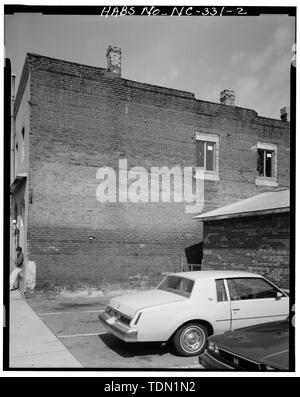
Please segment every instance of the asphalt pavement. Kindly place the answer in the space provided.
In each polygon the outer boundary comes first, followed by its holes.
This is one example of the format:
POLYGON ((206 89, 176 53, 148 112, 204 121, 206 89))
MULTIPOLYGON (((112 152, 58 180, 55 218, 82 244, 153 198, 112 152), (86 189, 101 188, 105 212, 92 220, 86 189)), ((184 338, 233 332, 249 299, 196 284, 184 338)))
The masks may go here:
POLYGON ((58 340, 79 363, 85 368, 110 369, 179 369, 202 370, 198 362, 198 357, 182 357, 175 354, 169 344, 165 345, 158 343, 126 343, 119 340, 105 331, 98 319, 98 315, 103 311, 109 299, 108 297, 85 298, 58 298, 54 299, 38 296, 27 299, 27 303, 40 319, 56 337, 58 340))

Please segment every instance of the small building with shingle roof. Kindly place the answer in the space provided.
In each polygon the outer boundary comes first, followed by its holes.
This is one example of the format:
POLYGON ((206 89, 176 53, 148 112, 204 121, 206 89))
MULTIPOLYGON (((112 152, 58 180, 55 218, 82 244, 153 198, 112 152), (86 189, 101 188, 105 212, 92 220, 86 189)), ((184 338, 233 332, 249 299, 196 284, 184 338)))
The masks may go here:
POLYGON ((242 270, 261 274, 280 286, 289 289, 289 260, 290 224, 290 190, 280 190, 273 192, 266 192, 194 217, 203 222, 203 255, 202 270, 242 270))

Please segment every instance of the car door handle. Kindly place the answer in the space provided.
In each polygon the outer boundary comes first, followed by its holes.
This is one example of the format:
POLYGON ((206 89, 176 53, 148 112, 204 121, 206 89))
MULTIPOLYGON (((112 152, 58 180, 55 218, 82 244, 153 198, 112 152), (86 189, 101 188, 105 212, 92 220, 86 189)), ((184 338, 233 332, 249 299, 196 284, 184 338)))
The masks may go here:
POLYGON ((235 311, 239 311, 241 309, 239 308, 236 308, 231 310, 235 311))

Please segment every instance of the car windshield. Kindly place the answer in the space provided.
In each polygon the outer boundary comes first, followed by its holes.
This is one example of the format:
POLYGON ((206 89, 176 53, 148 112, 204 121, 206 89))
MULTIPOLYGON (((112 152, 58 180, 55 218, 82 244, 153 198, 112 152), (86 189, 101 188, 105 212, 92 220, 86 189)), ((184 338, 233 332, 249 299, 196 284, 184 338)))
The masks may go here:
POLYGON ((171 292, 187 297, 189 297, 192 291, 194 285, 194 281, 189 279, 178 276, 177 276, 172 275, 168 276, 161 282, 157 288, 161 290, 163 290, 171 292))

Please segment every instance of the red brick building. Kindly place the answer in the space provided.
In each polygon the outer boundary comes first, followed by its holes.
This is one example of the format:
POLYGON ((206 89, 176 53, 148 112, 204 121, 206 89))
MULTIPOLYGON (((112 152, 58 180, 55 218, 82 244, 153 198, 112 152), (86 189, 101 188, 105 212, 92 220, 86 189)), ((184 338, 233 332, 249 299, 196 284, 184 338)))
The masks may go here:
POLYGON ((185 202, 100 203, 95 196, 99 182, 96 178, 98 167, 118 168, 119 159, 127 159, 128 166, 156 167, 191 166, 195 168, 195 178, 200 177, 198 170, 204 170, 205 212, 262 192, 289 187, 290 158, 289 153, 290 125, 287 121, 287 111, 283 110, 282 119, 276 120, 259 116, 255 111, 234 106, 234 92, 227 90, 222 91, 220 104, 198 100, 192 93, 131 81, 121 76, 121 51, 115 47, 109 47, 107 54, 107 68, 99 68, 33 54, 27 54, 14 105, 12 136, 12 174, 11 178, 12 208, 11 220, 18 222, 11 227, 11 256, 13 260, 15 244, 20 244, 25 251, 27 284, 39 288, 69 288, 90 287, 103 288, 107 285, 139 286, 155 284, 163 272, 178 270, 184 249, 202 241, 202 225, 193 220, 194 214, 185 213, 185 202))
POLYGON ((288 189, 279 191, 263 193, 224 207, 208 212, 196 217, 204 223, 203 232, 203 269, 225 270, 229 269, 236 270, 245 270, 263 275, 278 285, 284 288, 289 288, 289 275, 290 257, 289 253, 290 231, 290 193, 288 189))

